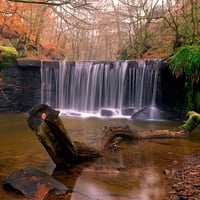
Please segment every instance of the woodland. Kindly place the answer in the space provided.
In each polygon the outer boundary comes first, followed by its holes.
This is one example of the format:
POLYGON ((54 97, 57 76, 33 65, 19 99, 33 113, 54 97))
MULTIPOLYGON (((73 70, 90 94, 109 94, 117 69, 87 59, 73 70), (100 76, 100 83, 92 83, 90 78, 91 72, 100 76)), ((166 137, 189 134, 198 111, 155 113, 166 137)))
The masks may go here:
POLYGON ((106 60, 129 59, 168 58, 180 47, 186 45, 198 45, 200 40, 200 27, 199 29, 200 11, 200 0, 104 0, 100 1, 96 0, 0 0, 0 46, 12 46, 17 50, 19 58, 26 58, 82 60, 106 60))

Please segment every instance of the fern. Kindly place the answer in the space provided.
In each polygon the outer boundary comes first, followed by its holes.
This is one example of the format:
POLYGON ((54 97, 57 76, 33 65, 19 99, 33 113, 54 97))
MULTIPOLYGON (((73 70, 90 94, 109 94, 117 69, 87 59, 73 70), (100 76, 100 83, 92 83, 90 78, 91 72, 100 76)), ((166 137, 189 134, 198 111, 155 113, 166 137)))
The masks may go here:
POLYGON ((194 45, 190 46, 184 46, 180 48, 179 49, 171 58, 170 61, 170 68, 176 76, 178 76, 185 75, 192 83, 197 82, 200 80, 200 45, 194 45))

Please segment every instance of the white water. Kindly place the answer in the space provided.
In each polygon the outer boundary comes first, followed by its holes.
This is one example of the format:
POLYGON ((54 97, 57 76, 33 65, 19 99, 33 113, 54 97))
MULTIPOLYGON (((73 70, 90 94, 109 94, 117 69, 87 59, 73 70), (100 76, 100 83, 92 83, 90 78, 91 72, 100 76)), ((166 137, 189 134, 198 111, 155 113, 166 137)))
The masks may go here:
POLYGON ((105 62, 83 61, 72 62, 70 61, 54 61, 50 62, 44 61, 42 62, 41 73, 42 88, 41 89, 41 103, 46 103, 69 114, 83 115, 99 115, 103 108, 112 112, 112 114, 121 116, 124 112, 122 111, 130 109, 136 111, 150 105, 155 105, 157 87, 158 69, 160 64, 160 60, 154 60, 152 61, 127 61, 105 62))

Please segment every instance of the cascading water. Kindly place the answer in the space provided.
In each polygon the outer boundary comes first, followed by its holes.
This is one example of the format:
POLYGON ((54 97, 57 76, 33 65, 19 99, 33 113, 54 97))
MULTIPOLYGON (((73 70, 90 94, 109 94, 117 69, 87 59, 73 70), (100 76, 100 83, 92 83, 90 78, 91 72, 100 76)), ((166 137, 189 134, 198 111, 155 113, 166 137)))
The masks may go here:
POLYGON ((84 61, 79 61, 75 62, 69 61, 43 61, 41 69, 41 78, 42 82, 41 87, 41 102, 46 103, 67 113, 81 113, 100 114, 102 110, 113 111, 119 115, 126 114, 131 111, 130 115, 134 112, 152 104, 155 103, 158 71, 161 61, 159 60, 151 60, 149 61, 126 61, 106 62, 84 61))

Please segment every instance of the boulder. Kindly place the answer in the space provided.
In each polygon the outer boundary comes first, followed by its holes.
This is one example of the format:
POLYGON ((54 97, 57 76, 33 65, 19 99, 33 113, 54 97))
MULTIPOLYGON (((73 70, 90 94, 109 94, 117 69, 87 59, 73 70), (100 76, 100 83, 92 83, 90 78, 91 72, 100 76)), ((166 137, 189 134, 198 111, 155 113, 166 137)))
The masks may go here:
POLYGON ((51 196, 57 196, 66 195, 69 191, 69 189, 62 183, 55 179, 49 175, 37 169, 30 167, 26 167, 28 168, 21 169, 14 172, 8 177, 5 183, 5 187, 7 190, 10 189, 15 190, 23 194, 29 198, 32 199, 42 200, 46 199, 51 196))

